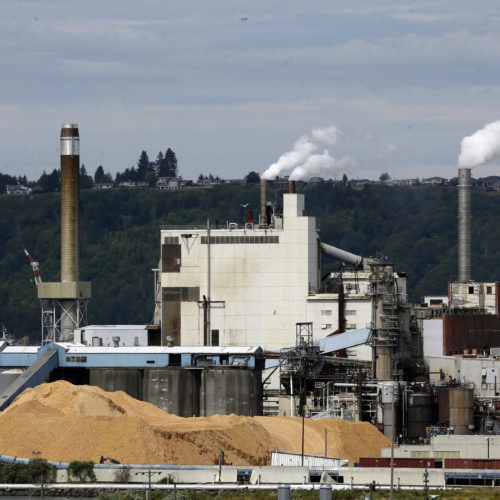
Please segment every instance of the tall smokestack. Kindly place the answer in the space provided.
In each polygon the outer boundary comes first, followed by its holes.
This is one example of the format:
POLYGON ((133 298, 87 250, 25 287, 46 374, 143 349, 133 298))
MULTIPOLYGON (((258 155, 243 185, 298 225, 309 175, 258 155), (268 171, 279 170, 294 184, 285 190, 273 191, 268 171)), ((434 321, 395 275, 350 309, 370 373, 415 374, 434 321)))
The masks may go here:
POLYGON ((42 328, 42 343, 72 341, 74 329, 87 324, 87 310, 88 300, 91 296, 91 283, 79 281, 79 133, 77 124, 63 124, 60 132, 61 192, 61 282, 43 282, 37 287, 38 297, 43 301, 42 328))
POLYGON ((79 281, 79 133, 77 124, 63 124, 60 137, 61 155, 60 162, 61 160, 61 282, 75 282, 79 281))
POLYGON ((260 226, 267 226, 267 214, 266 210, 267 204, 267 194, 266 190, 267 184, 266 180, 261 178, 260 185, 260 198, 261 203, 260 218, 260 226))
POLYGON ((289 193, 294 194, 296 193, 296 182, 294 180, 290 180, 292 181, 289 181, 289 193))
POLYGON ((458 282, 464 283, 471 280, 471 168, 459 168, 458 171, 458 282))

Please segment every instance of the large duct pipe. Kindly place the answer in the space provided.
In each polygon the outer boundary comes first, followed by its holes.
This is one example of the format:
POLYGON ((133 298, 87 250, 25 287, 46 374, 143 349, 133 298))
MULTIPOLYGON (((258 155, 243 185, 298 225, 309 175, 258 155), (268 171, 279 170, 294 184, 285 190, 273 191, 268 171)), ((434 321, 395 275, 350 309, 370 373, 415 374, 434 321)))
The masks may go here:
POLYGON ((62 124, 60 140, 61 152, 61 186, 61 282, 75 282, 79 280, 79 133, 77 124, 62 124))
POLYGON ((324 254, 341 261, 346 262, 353 265, 357 267, 361 266, 363 262, 363 257, 356 255, 344 250, 335 247, 321 242, 321 250, 324 254))
POLYGON ((467 282, 471 280, 471 168, 459 168, 458 171, 458 281, 462 283, 467 282))

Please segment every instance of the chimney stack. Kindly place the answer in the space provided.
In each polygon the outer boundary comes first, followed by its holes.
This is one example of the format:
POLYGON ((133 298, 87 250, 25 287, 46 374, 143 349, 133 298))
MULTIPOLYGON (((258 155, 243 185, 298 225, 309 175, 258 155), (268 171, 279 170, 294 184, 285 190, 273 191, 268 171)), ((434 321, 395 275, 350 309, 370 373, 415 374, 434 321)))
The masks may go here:
POLYGON ((292 181, 289 181, 289 193, 291 194, 295 194, 296 190, 296 182, 294 180, 290 180, 292 181))
POLYGON ((42 302, 42 344, 60 341, 72 341, 74 329, 87 324, 87 310, 88 300, 91 296, 91 282, 80 282, 79 269, 79 191, 80 187, 79 176, 79 133, 77 124, 62 124, 60 138, 61 190, 61 282, 41 282, 37 289, 38 297, 42 302))
POLYGON ((464 283, 471 280, 471 168, 459 168, 458 171, 458 282, 464 283))
POLYGON ((60 137, 61 189, 61 282, 79 282, 79 276, 79 133, 77 124, 63 124, 60 137))
POLYGON ((260 227, 264 227, 268 225, 267 220, 267 208, 266 210, 267 204, 267 184, 266 180, 261 178, 260 183, 260 196, 261 200, 260 221, 260 227))

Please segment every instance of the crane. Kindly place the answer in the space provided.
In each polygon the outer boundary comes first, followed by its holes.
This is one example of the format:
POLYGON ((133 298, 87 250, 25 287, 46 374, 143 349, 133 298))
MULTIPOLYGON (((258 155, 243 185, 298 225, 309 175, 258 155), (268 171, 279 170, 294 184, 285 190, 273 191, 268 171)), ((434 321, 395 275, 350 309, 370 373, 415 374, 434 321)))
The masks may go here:
POLYGON ((38 285, 43 282, 42 281, 41 273, 39 269, 39 262, 35 260, 27 250, 24 245, 23 243, 21 246, 27 257, 30 262, 33 272, 33 276, 35 284, 38 288, 38 285))

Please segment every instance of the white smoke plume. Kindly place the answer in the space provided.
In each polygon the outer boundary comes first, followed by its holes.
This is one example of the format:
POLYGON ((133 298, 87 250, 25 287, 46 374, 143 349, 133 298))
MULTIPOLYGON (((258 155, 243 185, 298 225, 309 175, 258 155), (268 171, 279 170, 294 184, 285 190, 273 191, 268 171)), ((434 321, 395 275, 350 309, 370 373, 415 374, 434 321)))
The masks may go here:
POLYGON ((302 136, 294 143, 293 150, 282 154, 279 158, 278 161, 270 165, 266 171, 262 174, 261 178, 268 180, 276 178, 281 173, 297 166, 306 161, 309 156, 319 147, 310 141, 307 135, 302 136))
POLYGON ((458 160, 458 166, 462 168, 473 168, 482 165, 495 158, 500 158, 500 121, 496 121, 488 124, 481 129, 475 132, 471 135, 463 138, 461 144, 461 151, 458 160))
POLYGON ((312 140, 321 144, 328 146, 335 146, 337 143, 341 135, 341 130, 334 125, 332 125, 322 128, 316 128, 312 129, 311 134, 312 140))
POLYGON ((342 132, 334 124, 326 127, 312 129, 310 135, 304 135, 297 139, 293 146, 292 150, 282 154, 276 162, 270 165, 267 169, 261 176, 262 179, 270 180, 275 178, 283 172, 293 169, 291 180, 305 179, 314 176, 331 174, 339 168, 342 168, 341 162, 348 158, 348 164, 354 163, 351 157, 346 157, 338 161, 331 157, 326 149, 323 154, 313 154, 319 147, 319 145, 332 146, 337 144, 342 132))
POLYGON ((325 149, 323 154, 316 154, 312 155, 301 165, 295 168, 290 175, 289 180, 303 180, 312 177, 325 177, 343 168, 354 166, 356 161, 349 155, 343 157, 339 160, 337 160, 330 155, 329 151, 325 149))

